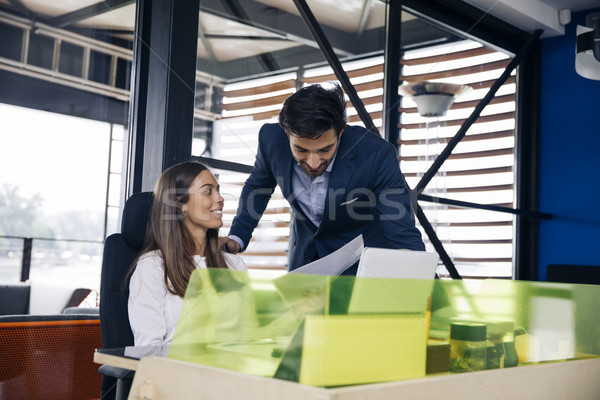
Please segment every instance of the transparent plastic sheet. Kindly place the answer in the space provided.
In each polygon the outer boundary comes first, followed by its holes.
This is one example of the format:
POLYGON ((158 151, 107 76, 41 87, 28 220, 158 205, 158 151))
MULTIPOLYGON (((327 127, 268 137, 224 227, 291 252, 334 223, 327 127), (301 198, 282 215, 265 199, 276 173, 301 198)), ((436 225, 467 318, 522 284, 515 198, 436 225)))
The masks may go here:
POLYGON ((505 366, 600 356, 600 322, 594 311, 600 306, 597 286, 495 280, 469 281, 381 279, 290 274, 274 279, 258 278, 247 272, 213 269, 198 269, 191 277, 180 318, 168 356, 175 359, 256 375, 290 380, 310 385, 326 387, 416 378, 432 373, 446 373, 449 355, 448 334, 450 324, 457 321, 483 322, 491 326, 496 322, 511 322, 506 341, 521 353, 511 359, 507 354, 505 366), (432 352, 434 341, 443 352, 432 352), (437 363, 437 371, 429 367, 437 363))
POLYGON ((513 329, 511 333, 518 355, 519 365, 543 362, 560 361, 600 356, 600 308, 600 286, 592 285, 502 280, 477 280, 436 281, 432 297, 431 334, 447 332, 451 323, 455 321, 481 322, 489 324, 509 322, 513 329))

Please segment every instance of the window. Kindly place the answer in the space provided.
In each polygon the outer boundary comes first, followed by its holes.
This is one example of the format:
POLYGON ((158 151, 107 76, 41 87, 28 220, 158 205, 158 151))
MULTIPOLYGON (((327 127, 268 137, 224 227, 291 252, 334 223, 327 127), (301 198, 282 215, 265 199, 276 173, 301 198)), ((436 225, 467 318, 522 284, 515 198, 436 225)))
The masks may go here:
POLYGON ((0 281, 19 281, 21 276, 21 262, 25 239, 32 239, 30 280, 44 283, 98 289, 104 237, 117 229, 122 151, 118 143, 123 136, 123 126, 8 105, 0 104, 0 119, 3 123, 0 138, 0 169, 6 171, 0 183, 0 281), (108 197, 110 208, 106 207, 108 197))
MULTIPOLYGON (((405 98, 400 107, 401 116, 399 150, 399 162, 410 187, 415 187, 419 179, 504 69, 509 61, 507 55, 486 48, 477 42, 463 40, 452 44, 433 46, 406 52, 403 62, 403 80, 428 80, 471 85, 474 89, 462 97, 451 107, 446 116, 432 120, 420 116, 412 100, 405 98)), ((512 208, 514 196, 514 77, 511 77, 484 111, 437 176, 427 187, 425 192, 433 196, 512 208)), ((302 73, 290 73, 225 85, 223 91, 223 119, 216 121, 213 136, 213 157, 249 165, 253 164, 258 130, 265 122, 276 122, 281 103, 294 91, 296 86, 337 80, 330 67, 301 68, 302 73)), ((460 272, 464 277, 512 277, 513 215, 497 212, 453 207, 437 203, 427 203, 422 206, 460 272)), ((268 265, 283 268, 284 252, 287 247, 286 238, 289 234, 287 204, 277 191, 246 254, 250 266, 268 265), (276 246, 259 246, 262 229, 275 233, 265 241, 275 241, 276 246), (265 249, 282 253, 268 254, 265 249)), ((383 56, 376 55, 371 57, 345 61, 343 65, 376 126, 382 128, 383 56)), ((228 175, 227 181, 235 184, 231 189, 231 208, 227 207, 230 221, 234 217, 237 199, 246 176, 238 174, 236 179, 228 175)), ((349 123, 363 125, 350 103, 348 113, 349 123)), ((422 234, 429 250, 434 251, 425 233, 422 234)))
MULTIPOLYGON (((3 89, 0 93, 0 166, 4 172, 0 181, 0 281, 17 281, 23 279, 74 288, 99 289, 102 251, 105 236, 119 230, 119 211, 124 185, 121 178, 127 146, 128 107, 132 52, 127 33, 123 28, 116 37, 110 37, 109 27, 117 20, 122 23, 123 18, 115 14, 104 15, 104 19, 59 20, 85 5, 60 1, 42 3, 30 2, 6 5, 0 12, 0 80, 3 89), (23 256, 26 264, 30 260, 30 269, 22 269, 23 256)), ((135 3, 126 6, 131 17, 135 16, 135 3)))
MULTIPOLYGON (((465 40, 459 42, 406 52, 403 61, 402 79, 411 82, 429 81, 465 84, 471 87, 471 91, 457 98, 444 117, 430 118, 420 116, 412 99, 404 97, 401 106, 400 143, 401 167, 410 186, 414 188, 424 173, 503 71, 510 61, 507 55, 486 48, 476 42, 465 40)), ((424 193, 436 197, 510 208, 514 208, 514 137, 515 83, 514 74, 500 89, 434 178, 425 189, 424 193)), ((513 273, 512 267, 514 220, 512 214, 468 208, 459 208, 435 202, 419 202, 462 277, 488 277, 511 278, 513 273)), ((432 249, 431 245, 425 236, 427 246, 432 249)))

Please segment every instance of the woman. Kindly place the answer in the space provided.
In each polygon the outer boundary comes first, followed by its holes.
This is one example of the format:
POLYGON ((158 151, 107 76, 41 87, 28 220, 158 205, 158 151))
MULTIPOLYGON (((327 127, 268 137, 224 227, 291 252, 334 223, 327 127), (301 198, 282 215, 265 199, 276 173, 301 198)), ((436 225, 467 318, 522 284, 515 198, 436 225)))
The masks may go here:
POLYGON ((167 169, 158 180, 154 193, 154 197, 144 249, 132 268, 128 306, 130 323, 134 336, 135 346, 163 346, 163 350, 170 345, 183 303, 183 299, 192 271, 197 268, 229 268, 235 270, 247 270, 246 264, 239 256, 225 253, 219 247, 218 229, 223 225, 222 214, 224 200, 219 191, 219 185, 212 173, 204 165, 197 162, 184 162, 167 169))

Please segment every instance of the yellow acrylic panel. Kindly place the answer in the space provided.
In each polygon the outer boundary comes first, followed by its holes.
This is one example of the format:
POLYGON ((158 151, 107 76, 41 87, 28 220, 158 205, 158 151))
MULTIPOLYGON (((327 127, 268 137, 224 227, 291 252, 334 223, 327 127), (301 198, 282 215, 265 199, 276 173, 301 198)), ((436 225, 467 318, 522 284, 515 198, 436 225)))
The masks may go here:
POLYGON ((300 374, 300 383, 318 386, 334 386, 363 383, 378 382, 425 377, 427 328, 424 314, 401 314, 399 315, 343 315, 328 316, 310 315, 306 317, 300 374))

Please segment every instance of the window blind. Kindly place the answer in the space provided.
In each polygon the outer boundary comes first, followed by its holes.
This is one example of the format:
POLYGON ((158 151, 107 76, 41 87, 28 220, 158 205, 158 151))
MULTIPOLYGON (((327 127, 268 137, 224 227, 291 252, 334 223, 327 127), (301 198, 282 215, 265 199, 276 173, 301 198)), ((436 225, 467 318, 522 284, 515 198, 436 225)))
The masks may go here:
MULTIPOLYGON (((473 90, 457 100, 444 117, 432 119, 421 117, 411 99, 403 98, 399 107, 401 117, 398 126, 400 137, 398 144, 400 165, 410 187, 414 187, 424 172, 465 120, 509 62, 508 56, 487 48, 473 41, 465 41, 406 52, 402 61, 401 80, 414 82, 424 80, 468 84, 473 90)), ((487 107, 426 189, 426 194, 471 202, 508 207, 514 207, 514 137, 515 79, 512 75, 487 107)), ((337 80, 330 67, 306 67, 295 72, 225 85, 222 94, 222 119, 216 121, 213 134, 212 157, 252 165, 256 154, 258 131, 264 123, 275 122, 283 101, 300 86, 337 80)), ((486 277, 507 278, 512 276, 513 232, 513 218, 511 214, 457 207, 420 201, 421 206, 463 277, 486 277)), ((244 256, 250 268, 283 269, 287 268, 287 257, 290 215, 289 206, 277 188, 244 256)), ((376 56, 341 63, 377 127, 382 126, 383 56, 376 56)), ((227 233, 236 210, 241 189, 247 175, 219 170, 219 177, 226 200, 223 234, 227 233)), ((348 104, 348 120, 350 124, 363 125, 352 104, 348 104)), ((433 250, 427 236, 422 234, 428 249, 433 250)))

